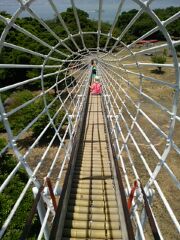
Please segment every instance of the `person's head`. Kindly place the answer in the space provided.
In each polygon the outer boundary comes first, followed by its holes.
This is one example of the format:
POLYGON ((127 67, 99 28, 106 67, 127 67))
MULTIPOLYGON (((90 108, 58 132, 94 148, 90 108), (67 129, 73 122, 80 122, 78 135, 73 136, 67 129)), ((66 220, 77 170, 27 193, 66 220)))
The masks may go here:
POLYGON ((100 82, 100 77, 99 76, 95 76, 95 80, 94 78, 95 82, 100 82))

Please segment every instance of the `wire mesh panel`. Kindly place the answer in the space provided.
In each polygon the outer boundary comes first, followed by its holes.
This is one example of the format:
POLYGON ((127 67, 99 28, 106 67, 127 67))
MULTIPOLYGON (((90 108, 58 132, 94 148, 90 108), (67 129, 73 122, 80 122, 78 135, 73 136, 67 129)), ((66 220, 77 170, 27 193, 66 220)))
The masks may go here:
MULTIPOLYGON (((88 93, 91 80, 91 60, 96 59, 97 65, 97 70, 103 89, 102 100, 105 104, 107 117, 111 130, 111 137, 121 172, 126 193, 128 198, 135 179, 140 181, 147 196, 159 234, 161 239, 178 239, 180 231, 179 219, 180 215, 179 200, 180 178, 180 167, 179 162, 180 144, 179 140, 180 124, 179 90, 180 86, 179 41, 179 33, 172 29, 180 25, 180 8, 171 8, 164 15, 152 9, 156 1, 151 0, 147 1, 134 0, 108 1, 103 0, 92 1, 92 5, 88 9, 88 1, 71 0, 66 2, 51 0, 41 1, 37 0, 15 0, 13 4, 13 15, 1 11, 0 16, 0 121, 0 127, 1 173, 0 186, 2 210, 0 237, 6 239, 14 233, 15 239, 19 238, 26 220, 26 216, 31 207, 33 200, 32 188, 35 197, 39 188, 45 186, 44 178, 51 179, 54 194, 58 201, 69 160, 72 153, 73 138, 78 130, 78 126, 88 93), (106 23, 108 11, 113 13, 110 19, 111 23, 106 23), (17 220, 23 211, 24 216, 14 228, 17 220), (130 6, 135 9, 128 12, 130 6), (146 21, 145 28, 142 21, 146 21), (13 193, 15 187, 17 192, 13 193), (47 20, 47 16, 52 19, 47 20)), ((36 239, 49 239, 49 232, 55 213, 49 191, 46 186, 41 195, 42 204, 38 204, 39 221, 37 217, 32 226, 32 236, 36 239)), ((141 191, 137 188, 130 212, 136 239, 152 239, 152 234, 148 223, 141 191)))

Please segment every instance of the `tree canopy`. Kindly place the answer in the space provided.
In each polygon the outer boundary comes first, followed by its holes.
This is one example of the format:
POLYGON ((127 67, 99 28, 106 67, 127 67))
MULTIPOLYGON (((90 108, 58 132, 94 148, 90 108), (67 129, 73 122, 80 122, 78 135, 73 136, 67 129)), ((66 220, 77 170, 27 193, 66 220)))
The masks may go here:
MULTIPOLYGON (((35 65, 42 64, 44 60, 43 58, 18 50, 5 47, 2 51, 0 61, 1 64, 5 63, 26 64, 35 65)), ((58 40, 51 35, 37 20, 29 17, 18 18, 15 23, 41 39, 46 43, 52 46, 57 45, 58 40)), ((38 76, 41 72, 37 69, 26 68, 28 69, 0 69, 0 87, 2 87, 22 81, 26 79, 38 76)), ((46 55, 49 51, 48 47, 44 46, 37 41, 32 40, 31 38, 18 31, 13 28, 12 27, 7 36, 6 41, 42 54, 46 55)), ((144 34, 156 26, 155 22, 149 17, 147 13, 143 13, 140 17, 124 36, 122 40, 126 43, 128 43, 144 34)), ((123 12, 119 17, 113 33, 115 36, 119 36, 121 33, 138 11, 134 9, 127 12, 123 12)), ((88 13, 82 10, 77 9, 78 14, 81 25, 82 31, 89 32, 97 32, 97 21, 90 19, 88 13)), ((78 33, 78 30, 72 7, 67 9, 66 11, 61 13, 61 15, 71 33, 74 34, 78 33)), ((66 38, 67 34, 64 28, 60 23, 57 16, 53 19, 45 21, 46 23, 56 35, 62 39, 66 38)), ((170 7, 165 9, 156 9, 155 13, 161 20, 165 20, 180 10, 180 7, 170 7)), ((180 18, 174 22, 168 25, 167 29, 172 37, 179 37, 180 27, 180 18)), ((97 46, 97 35, 88 34, 84 36, 86 48, 92 48, 97 46)), ((164 40, 164 35, 159 31, 148 37, 149 38, 154 38, 160 40, 164 40)), ((111 24, 102 22, 102 32, 108 33, 111 24)), ((101 35, 100 42, 100 47, 104 47, 107 37, 101 35)), ((73 51, 77 50, 71 39, 66 42, 73 51)), ((80 48, 83 48, 81 38, 79 37, 75 37, 75 41, 80 48)), ((2 33, 5 26, 3 22, 0 21, 0 33, 2 33)), ((67 49, 62 46, 57 49, 69 54, 67 49)), ((1 12, 1 15, 10 18, 11 16, 5 12, 1 12)), ((40 88, 40 83, 35 82, 35 86, 40 88)), ((59 57, 57 53, 53 53, 53 57, 59 57)), ((109 46, 113 45, 113 41, 109 41, 109 46)), ((65 58, 62 54, 61 59, 65 58)))

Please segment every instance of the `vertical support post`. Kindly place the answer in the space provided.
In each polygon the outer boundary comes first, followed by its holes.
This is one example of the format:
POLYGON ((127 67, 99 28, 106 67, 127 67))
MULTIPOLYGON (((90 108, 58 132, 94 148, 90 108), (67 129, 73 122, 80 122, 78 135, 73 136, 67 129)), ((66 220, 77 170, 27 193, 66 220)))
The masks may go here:
POLYGON ((117 158, 115 159, 119 160, 119 149, 117 143, 120 132, 118 126, 118 120, 119 116, 118 115, 114 115, 113 117, 115 121, 115 125, 114 130, 115 133, 114 140, 113 144, 116 155, 117 158))
POLYGON ((73 125, 72 121, 73 115, 69 115, 68 113, 68 121, 70 125, 69 126, 69 133, 70 139, 72 137, 73 125))
POLYGON ((52 185, 51 181, 49 177, 47 177, 46 176, 45 181, 47 184, 49 190, 50 196, 52 200, 53 208, 54 206, 54 210, 56 213, 57 207, 56 199, 54 194, 52 185))
MULTIPOLYGON (((142 229, 144 229, 147 218, 147 216, 146 212, 145 207, 144 207, 141 213, 140 220, 142 227, 142 229)), ((153 196, 154 192, 149 190, 149 193, 147 197, 148 199, 149 204, 151 205, 153 198, 153 196)), ((139 230, 137 227, 135 239, 137 240, 141 240, 141 235, 139 230)))
POLYGON ((81 99, 83 95, 82 94, 78 94, 80 95, 77 95, 78 99, 77 101, 77 105, 78 113, 80 108, 80 107, 82 99, 81 101, 81 99))
MULTIPOLYGON (((38 202, 37 208, 41 224, 42 226, 43 222, 44 218, 45 218, 46 212, 44 205, 44 203, 41 197, 40 196, 39 204, 38 202)), ((45 240, 49 240, 50 233, 48 225, 46 224, 44 231, 44 234, 45 240)), ((38 192, 38 188, 37 187, 33 187, 32 191, 35 199, 38 192)))

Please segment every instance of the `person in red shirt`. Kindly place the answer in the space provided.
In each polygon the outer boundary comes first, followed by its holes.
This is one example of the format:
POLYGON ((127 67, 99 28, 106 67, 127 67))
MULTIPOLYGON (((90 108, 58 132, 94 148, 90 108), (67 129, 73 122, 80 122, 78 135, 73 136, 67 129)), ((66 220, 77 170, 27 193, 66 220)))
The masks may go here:
POLYGON ((90 86, 90 90, 91 94, 96 95, 100 95, 102 92, 102 87, 100 82, 98 81, 100 80, 99 76, 96 76, 95 79, 94 83, 90 86))

